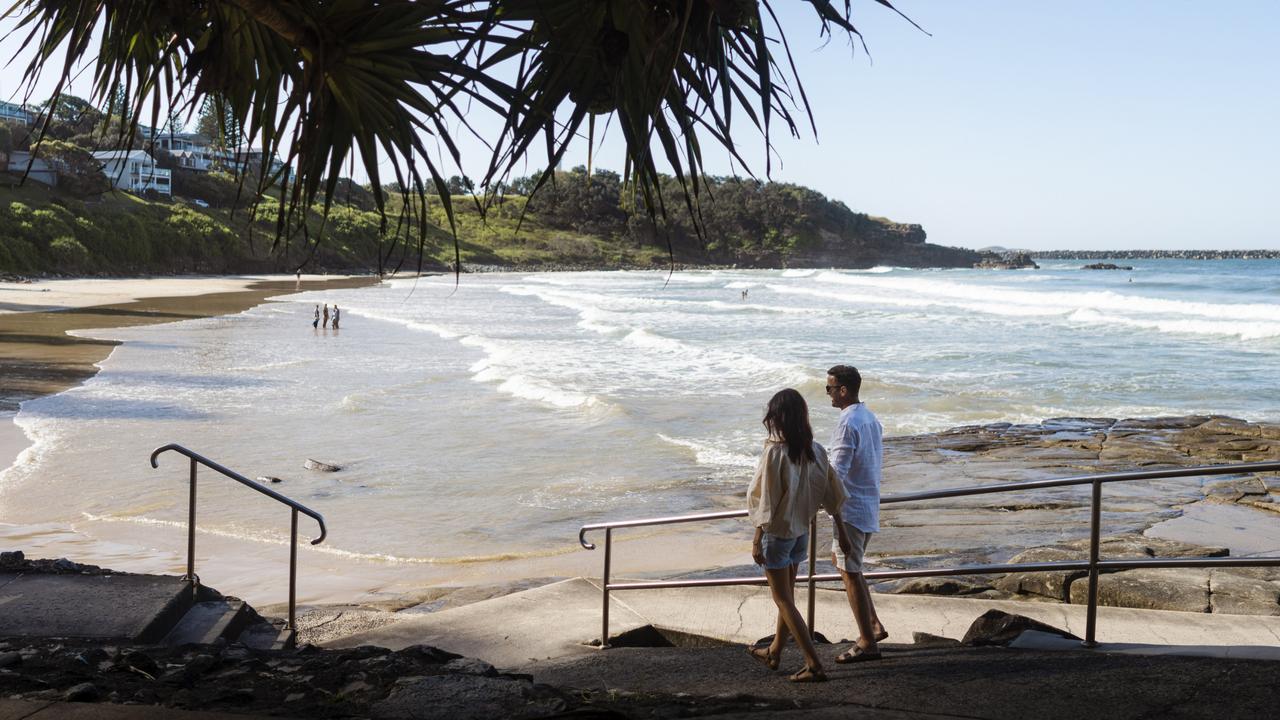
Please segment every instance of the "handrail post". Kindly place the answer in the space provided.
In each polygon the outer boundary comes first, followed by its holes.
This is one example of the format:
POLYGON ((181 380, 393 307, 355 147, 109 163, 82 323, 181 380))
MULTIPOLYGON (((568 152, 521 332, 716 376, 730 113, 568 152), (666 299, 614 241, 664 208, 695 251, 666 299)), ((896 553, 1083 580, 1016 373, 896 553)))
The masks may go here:
POLYGON ((612 528, 606 528, 605 536, 604 559, 602 581, 602 596, 603 600, 602 613, 602 630, 600 648, 605 649, 609 647, 609 588, 611 561, 612 528))
POLYGON ((290 554, 289 579, 288 629, 296 632, 296 579, 298 516, 297 508, 291 508, 291 517, 290 554))
POLYGON ((198 579, 194 571, 195 559, 194 555, 196 518, 197 492, 197 461, 191 457, 190 462, 189 495, 188 533, 188 551, 186 579, 198 585, 198 579))
POLYGON ((1088 588, 1086 616, 1086 630, 1083 645, 1091 648, 1097 646, 1096 637, 1096 622, 1098 595, 1098 568, 1100 544, 1101 518, 1101 495, 1102 485, 1101 481, 1094 481, 1092 487, 1088 588))
POLYGON ((817 527, 817 515, 810 521, 809 536, 809 558, 807 616, 807 621, 811 638, 816 637, 817 633, 815 625, 815 615, 816 599, 815 595, 816 583, 815 577, 816 573, 817 527))

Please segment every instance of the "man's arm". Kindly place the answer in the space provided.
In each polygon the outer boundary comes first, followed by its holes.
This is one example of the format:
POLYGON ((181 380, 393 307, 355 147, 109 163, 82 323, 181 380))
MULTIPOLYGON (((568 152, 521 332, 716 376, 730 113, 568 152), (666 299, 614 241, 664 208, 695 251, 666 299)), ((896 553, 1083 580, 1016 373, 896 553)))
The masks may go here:
POLYGON ((839 423, 833 436, 831 447, 828 450, 830 462, 837 475, 842 481, 847 478, 852 467, 854 455, 858 446, 858 437, 854 429, 844 423, 839 423))

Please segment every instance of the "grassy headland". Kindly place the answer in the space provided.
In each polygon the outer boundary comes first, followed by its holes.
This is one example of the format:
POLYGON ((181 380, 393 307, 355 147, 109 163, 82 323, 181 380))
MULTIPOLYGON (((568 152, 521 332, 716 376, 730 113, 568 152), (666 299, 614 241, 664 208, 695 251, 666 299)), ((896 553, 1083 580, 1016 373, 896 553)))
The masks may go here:
MULTIPOLYGON (((629 198, 616 173, 598 171, 589 177, 581 169, 562 173, 532 196, 529 178, 517 180, 482 212, 472 195, 451 197, 462 264, 523 268, 592 268, 663 267, 670 263, 762 267, 865 267, 878 264, 968 267, 979 258, 975 252, 927 244, 923 228, 858 213, 810 189, 794 185, 725 178, 711 180, 699 208, 668 205, 666 217, 655 222, 629 198)), ((417 232, 382 228, 368 189, 347 182, 346 201, 332 208, 318 249, 296 237, 288 246, 275 243, 276 199, 264 197, 253 220, 231 176, 209 172, 186 180, 187 198, 145 199, 116 190, 87 200, 31 182, 19 185, 14 176, 0 175, 0 272, 19 274, 106 275, 290 272, 301 265, 308 271, 367 271, 384 268, 417 269, 419 254, 417 232)), ((423 268, 444 269, 454 261, 453 236, 443 207, 435 200, 421 253, 423 268)), ((321 216, 316 207, 310 222, 318 230, 321 216)), ((175 174, 175 187, 183 189, 182 177, 175 174)), ((674 185, 665 196, 681 197, 674 185)))

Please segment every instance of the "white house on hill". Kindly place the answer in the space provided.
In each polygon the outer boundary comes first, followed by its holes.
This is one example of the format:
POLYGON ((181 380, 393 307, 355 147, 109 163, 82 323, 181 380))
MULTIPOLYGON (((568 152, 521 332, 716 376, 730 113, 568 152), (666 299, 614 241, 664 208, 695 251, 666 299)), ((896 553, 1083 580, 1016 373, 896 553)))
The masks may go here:
POLYGON ((171 170, 156 167, 155 159, 143 150, 113 150, 92 153, 93 157, 103 164, 103 172, 116 188, 138 193, 150 190, 165 195, 172 195, 171 170))
POLYGON ((165 151, 173 155, 178 167, 191 170, 207 171, 215 167, 221 160, 221 154, 212 146, 208 138, 198 133, 174 133, 162 131, 158 133, 150 132, 150 138, 156 149, 165 151))

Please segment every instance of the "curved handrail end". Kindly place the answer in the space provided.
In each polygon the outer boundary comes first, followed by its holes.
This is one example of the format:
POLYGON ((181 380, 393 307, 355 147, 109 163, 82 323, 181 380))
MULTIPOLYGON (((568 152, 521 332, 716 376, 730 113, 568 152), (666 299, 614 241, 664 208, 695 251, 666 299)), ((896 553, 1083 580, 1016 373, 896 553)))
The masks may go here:
POLYGON ((150 454, 150 463, 154 470, 159 468, 157 458, 163 452, 171 450, 182 450, 181 446, 173 443, 170 443, 157 448, 150 454))
POLYGON ((584 549, 591 550, 595 550, 597 546, 585 540, 585 533, 591 528, 585 527, 581 527, 579 534, 579 542, 584 549))
POLYGON ((327 536, 327 529, 324 521, 322 517, 317 515, 313 518, 318 522, 320 529, 320 536, 315 539, 310 541, 311 546, 318 545, 322 543, 327 536))

